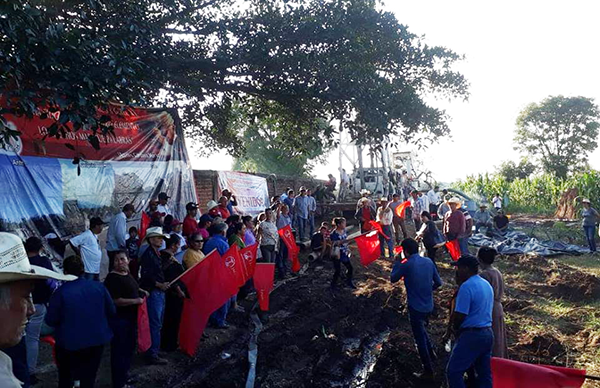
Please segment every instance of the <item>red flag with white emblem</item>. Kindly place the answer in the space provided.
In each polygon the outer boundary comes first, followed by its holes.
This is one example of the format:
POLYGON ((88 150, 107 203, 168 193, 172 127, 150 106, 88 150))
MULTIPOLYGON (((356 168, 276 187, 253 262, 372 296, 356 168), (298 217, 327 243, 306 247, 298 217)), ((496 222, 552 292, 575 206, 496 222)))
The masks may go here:
POLYGON ((239 290, 235 278, 223 259, 216 250, 213 250, 204 260, 188 270, 179 279, 186 285, 190 298, 184 300, 179 331, 179 340, 180 348, 187 354, 193 357, 195 353, 210 315, 228 301, 239 290))
POLYGON ((292 262, 292 272, 298 272, 301 267, 298 256, 300 250, 295 241, 290 225, 288 225, 278 230, 278 234, 288 249, 289 258, 292 262))
POLYGON ((231 276, 235 279, 235 283, 239 289, 247 280, 244 265, 241 258, 239 245, 233 244, 222 256, 223 261, 226 267, 230 272, 231 276))
POLYGON ((244 283, 248 281, 254 275, 256 263, 258 244, 254 244, 240 250, 239 253, 241 259, 242 269, 242 273, 244 276, 244 283))

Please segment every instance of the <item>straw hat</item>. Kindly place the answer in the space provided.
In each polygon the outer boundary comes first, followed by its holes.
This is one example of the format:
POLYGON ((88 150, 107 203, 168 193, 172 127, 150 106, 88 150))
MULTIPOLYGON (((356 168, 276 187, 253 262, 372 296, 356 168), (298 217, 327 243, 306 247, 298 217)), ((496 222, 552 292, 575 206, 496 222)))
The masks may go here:
POLYGON ((78 278, 72 275, 64 275, 39 266, 31 265, 21 239, 16 235, 4 232, 0 232, 0 283, 5 283, 22 280, 52 279, 66 281, 70 281, 78 278))
POLYGON ((162 227, 151 227, 146 230, 146 234, 145 239, 146 240, 150 238, 155 237, 167 238, 170 236, 165 235, 163 232, 162 227))
POLYGON ((450 203, 454 203, 460 205, 462 203, 460 199, 457 197, 453 197, 448 200, 449 205, 450 203))
POLYGON ((214 208, 218 207, 218 203, 216 201, 212 200, 207 203, 207 210, 209 210, 209 211, 214 208))
POLYGON ((585 203, 591 204, 591 201, 587 198, 585 198, 580 202, 585 203))
POLYGON ((364 195, 370 195, 371 193, 370 191, 366 189, 361 189, 363 190, 360 190, 359 194, 364 195))

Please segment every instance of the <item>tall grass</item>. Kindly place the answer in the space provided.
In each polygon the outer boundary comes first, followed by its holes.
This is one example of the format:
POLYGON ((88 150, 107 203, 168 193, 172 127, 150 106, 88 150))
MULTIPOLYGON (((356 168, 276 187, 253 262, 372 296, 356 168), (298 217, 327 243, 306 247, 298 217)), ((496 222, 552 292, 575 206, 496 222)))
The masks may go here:
POLYGON ((455 186, 466 193, 489 202, 496 193, 507 196, 509 200, 508 210, 514 212, 521 212, 535 214, 554 214, 563 191, 573 188, 577 188, 580 197, 589 198, 595 208, 599 210, 600 200, 600 171, 592 170, 580 173, 566 179, 560 179, 548 174, 523 179, 519 179, 509 182, 503 177, 498 175, 482 174, 475 176, 469 176, 464 180, 457 182, 455 186))

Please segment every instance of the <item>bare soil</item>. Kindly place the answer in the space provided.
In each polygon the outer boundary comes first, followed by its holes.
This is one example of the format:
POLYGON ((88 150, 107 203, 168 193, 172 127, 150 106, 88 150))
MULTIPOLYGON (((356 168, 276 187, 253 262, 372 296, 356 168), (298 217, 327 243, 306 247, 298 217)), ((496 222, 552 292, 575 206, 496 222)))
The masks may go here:
MULTIPOLYGON (((261 315, 264 327, 258 338, 258 356, 255 387, 441 387, 448 355, 440 342, 448 320, 447 306, 455 288, 448 256, 438 257, 439 270, 445 284, 435 295, 438 315, 431 319, 429 329, 433 342, 437 345, 436 380, 428 385, 412 376, 420 370, 420 361, 415 347, 406 312, 404 287, 400 283, 393 285, 388 281, 392 263, 380 259, 365 269, 358 263, 356 252, 353 259, 357 289, 341 288, 334 293, 329 288, 332 271, 331 263, 310 262, 305 273, 288 279, 271 293, 270 313, 261 315), (380 355, 365 384, 358 384, 360 378, 352 377, 365 371, 365 357, 374 343, 380 355), (389 340, 379 345, 376 339, 389 330, 389 340)), ((505 276, 507 294, 504 302, 507 318, 510 358, 535 363, 587 368, 590 374, 598 373, 598 345, 600 341, 600 326, 591 325, 600 295, 600 280, 594 275, 575 266, 563 264, 560 257, 551 259, 527 256, 514 256, 498 258, 498 266, 505 276)), ((248 373, 248 343, 250 336, 250 320, 248 311, 255 305, 255 297, 251 296, 240 304, 246 308, 247 313, 230 313, 229 321, 232 326, 229 330, 207 329, 208 339, 202 341, 196 358, 189 358, 178 352, 167 354, 170 365, 146 367, 138 358, 131 373, 138 378, 137 387, 244 387, 248 373)), ((43 345, 44 352, 40 360, 48 371, 39 376, 45 383, 37 386, 56 387, 57 375, 52 369, 47 346, 43 345)), ((109 353, 107 348, 98 379, 99 387, 110 387, 109 353)), ((303 255, 300 260, 306 264, 307 258, 303 255)))

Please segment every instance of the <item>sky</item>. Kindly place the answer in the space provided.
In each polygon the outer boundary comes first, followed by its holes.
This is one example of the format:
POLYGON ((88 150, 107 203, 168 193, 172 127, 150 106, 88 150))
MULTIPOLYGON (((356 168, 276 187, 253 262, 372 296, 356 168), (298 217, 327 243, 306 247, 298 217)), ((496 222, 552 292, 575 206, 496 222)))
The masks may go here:
MULTIPOLYGON (((469 101, 431 101, 432 105, 446 110, 450 118, 451 137, 443 139, 418 154, 438 182, 451 182, 473 174, 491 172, 504 160, 519 160, 519 153, 512 148, 516 119, 520 111, 529 103, 538 102, 551 95, 580 96, 593 98, 600 104, 600 52, 597 48, 600 28, 597 18, 600 13, 600 1, 591 0, 553 1, 522 0, 501 2, 429 0, 414 1, 386 0, 383 8, 394 13, 399 21, 415 34, 424 35, 426 44, 444 46, 467 57, 454 68, 465 75, 470 84, 469 101)), ((209 157, 198 157, 192 144, 188 142, 193 169, 231 169, 232 159, 224 154, 214 154, 209 157)), ((336 149, 329 156, 325 164, 317 165, 313 172, 317 178, 325 178, 329 172, 337 175, 339 156, 336 149)), ((592 168, 600 169, 600 150, 596 150, 589 158, 592 168)), ((342 166, 350 171, 349 161, 342 166)))

